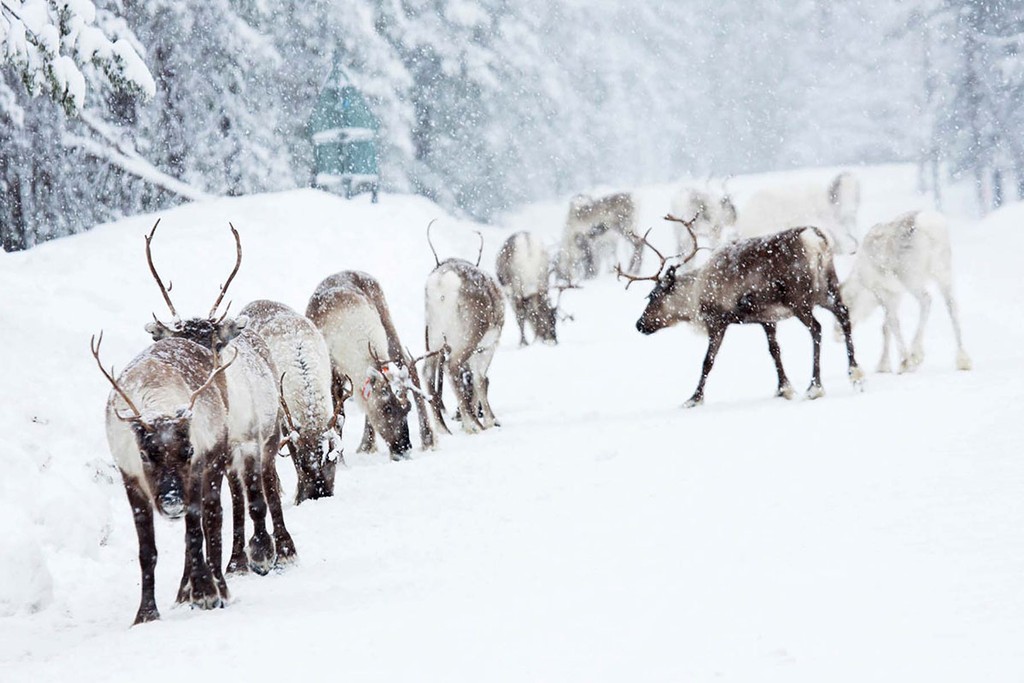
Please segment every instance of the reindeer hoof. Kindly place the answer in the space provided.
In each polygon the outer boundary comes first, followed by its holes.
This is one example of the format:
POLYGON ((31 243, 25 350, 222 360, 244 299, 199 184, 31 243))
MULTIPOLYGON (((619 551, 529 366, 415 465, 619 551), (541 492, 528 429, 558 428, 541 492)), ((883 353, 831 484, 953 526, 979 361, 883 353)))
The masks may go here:
POLYGON ((881 374, 890 374, 892 370, 888 362, 884 363, 880 363, 876 368, 875 372, 881 374))
POLYGON ((159 620, 160 616, 158 611, 155 605, 150 606, 140 607, 132 626, 159 620))
POLYGON ((248 560, 244 554, 239 557, 232 557, 229 562, 225 570, 225 574, 229 576, 241 576, 249 573, 248 560))
POLYGON ((968 355, 964 352, 960 351, 957 356, 956 366, 958 370, 964 371, 968 371, 972 369, 972 362, 968 355))
POLYGON ((275 563, 275 555, 272 543, 270 537, 265 532, 260 535, 254 535, 250 540, 248 548, 249 560, 249 565, 250 569, 259 575, 263 576, 269 574, 275 563))
POLYGON ((824 388, 820 385, 812 384, 808 389, 804 397, 808 400, 814 400, 824 396, 824 388))
POLYGON ((684 403, 682 407, 687 409, 695 407, 703 404, 703 397, 699 398, 691 398, 684 403))
POLYGON ((780 397, 789 400, 793 400, 795 397, 795 392, 788 383, 777 390, 776 397, 780 397))

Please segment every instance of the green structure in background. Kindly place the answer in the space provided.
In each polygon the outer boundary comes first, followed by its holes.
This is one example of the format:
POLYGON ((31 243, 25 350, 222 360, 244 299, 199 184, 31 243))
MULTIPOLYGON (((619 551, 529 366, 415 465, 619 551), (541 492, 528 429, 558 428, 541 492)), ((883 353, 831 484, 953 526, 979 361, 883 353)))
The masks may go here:
POLYGON ((376 135, 380 125, 359 90, 353 85, 342 66, 336 63, 320 94, 309 121, 308 127, 314 147, 314 186, 351 197, 363 191, 372 192, 372 202, 377 202, 379 186, 376 135))

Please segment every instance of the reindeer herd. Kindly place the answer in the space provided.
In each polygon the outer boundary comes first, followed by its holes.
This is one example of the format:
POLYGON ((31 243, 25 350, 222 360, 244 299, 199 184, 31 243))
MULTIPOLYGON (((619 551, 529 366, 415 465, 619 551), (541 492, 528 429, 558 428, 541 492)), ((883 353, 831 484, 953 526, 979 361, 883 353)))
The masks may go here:
POLYGON ((111 388, 106 407, 106 429, 112 455, 121 473, 138 535, 142 596, 134 624, 159 619, 153 586, 157 555, 153 515, 185 520, 185 562, 176 602, 203 609, 223 606, 229 597, 226 575, 266 573, 294 562, 297 548, 285 525, 276 461, 279 454, 290 457, 296 473, 295 504, 333 495, 348 401, 354 400, 366 417, 359 452, 374 452, 379 437, 393 460, 405 459, 412 447, 408 417, 415 407, 421 447, 434 449, 438 433, 449 433, 442 396, 447 375, 463 431, 473 433, 499 425, 490 403, 488 371, 503 329, 507 297, 525 346, 529 327, 535 340, 556 344, 561 293, 609 268, 628 283, 654 283, 636 327, 645 336, 683 321, 694 326, 709 339, 699 382, 686 407, 702 404, 704 388, 728 326, 753 323, 762 326, 778 376, 777 397, 795 397, 782 364, 776 324, 793 316, 809 329, 813 343, 813 369, 807 399, 823 396, 820 372, 822 329, 812 311, 822 306, 836 317, 836 336, 845 342, 850 381, 861 389, 864 377, 856 362, 851 326, 879 305, 885 310, 883 353, 877 371, 890 371, 889 338, 896 340, 900 372, 914 370, 923 358, 922 337, 930 306, 927 283, 936 281, 954 324, 958 369, 970 369, 953 296, 949 238, 944 217, 932 211, 912 212, 871 228, 859 242, 855 230, 859 188, 854 176, 844 172, 827 187, 761 192, 738 213, 725 183, 719 191, 686 187, 673 199, 667 219, 675 226, 679 255, 666 256, 637 232, 637 207, 631 194, 573 198, 557 254, 552 257, 539 236, 515 232, 499 249, 494 278, 480 267, 483 239, 475 263, 457 258, 440 259, 426 230, 435 265, 425 284, 425 353, 417 357, 401 342, 379 282, 365 272, 345 271, 328 276, 312 291, 304 315, 275 300, 254 300, 233 317, 219 308, 242 262, 241 237, 232 225, 237 261, 206 316, 181 318, 153 262, 152 245, 159 221, 145 238, 146 263, 172 317, 144 325, 154 341, 117 376, 100 362, 101 334, 91 342, 92 354, 111 388), (902 336, 896 311, 904 289, 920 302, 920 323, 908 350, 902 336), (223 564, 221 486, 227 478, 232 510, 232 543, 227 565, 223 564), (840 284, 832 258, 837 247, 854 254, 850 278, 840 284), (640 276, 645 248, 660 260, 653 275, 640 276), (775 231, 747 212, 772 213, 775 231), (619 243, 629 248, 629 268, 618 265, 619 243), (254 529, 246 543, 246 516, 254 529))

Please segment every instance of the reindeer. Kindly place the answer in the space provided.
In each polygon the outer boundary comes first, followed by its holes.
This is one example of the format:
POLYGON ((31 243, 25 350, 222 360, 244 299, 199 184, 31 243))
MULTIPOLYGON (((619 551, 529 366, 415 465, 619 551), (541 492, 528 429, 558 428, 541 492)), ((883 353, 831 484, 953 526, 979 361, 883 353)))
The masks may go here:
POLYGON ((221 484, 228 457, 228 439, 222 373, 232 364, 215 365, 213 353, 185 339, 169 339, 157 342, 138 355, 115 380, 113 368, 105 370, 99 356, 103 334, 91 340, 91 350, 100 370, 112 386, 106 405, 106 430, 111 452, 122 478, 137 531, 142 584, 141 601, 133 625, 159 619, 154 583, 157 554, 152 510, 171 520, 185 516, 185 557, 184 570, 176 601, 206 610, 223 606, 229 595, 221 564, 221 484))
POLYGON ((229 344, 238 360, 224 373, 230 462, 228 478, 233 510, 233 544, 227 573, 244 573, 251 569, 261 575, 294 561, 296 553, 294 543, 285 526, 275 461, 280 441, 280 409, 278 378, 270 351, 259 334, 246 328, 248 319, 243 316, 228 319, 227 310, 217 318, 217 311, 241 264, 242 252, 239 233, 231 226, 236 245, 236 263, 207 316, 181 320, 159 275, 152 261, 151 243, 158 225, 159 220, 146 239, 146 255, 150 270, 173 317, 170 325, 155 318, 145 328, 155 341, 171 338, 188 339, 211 351, 216 359, 229 344), (248 557, 244 543, 246 497, 255 532, 248 543, 248 557), (273 523, 273 540, 267 531, 266 517, 268 507, 273 523))
MULTIPOLYGON (((723 230, 734 225, 737 220, 737 213, 726 185, 723 181, 722 192, 718 194, 709 189, 701 189, 690 187, 684 187, 674 196, 671 203, 672 215, 679 216, 696 216, 692 231, 697 237, 699 247, 706 247, 713 250, 721 244, 723 237, 723 230)), ((691 247, 690 235, 682 223, 676 225, 676 237, 679 247, 679 252, 683 253, 691 247)))
POLYGON ((434 448, 435 437, 416 370, 416 362, 402 346, 379 283, 370 274, 354 271, 343 271, 325 279, 317 286, 307 306, 306 315, 319 329, 325 338, 331 359, 335 385, 339 386, 347 375, 358 388, 354 398, 367 417, 359 452, 374 452, 377 433, 387 443, 392 461, 402 459, 412 447, 407 418, 411 408, 410 391, 419 416, 421 442, 424 449, 434 448))
POLYGON ((309 319, 283 304, 267 300, 257 300, 247 305, 240 313, 249 320, 248 326, 266 342, 277 370, 280 374, 281 405, 284 415, 281 427, 283 442, 296 470, 297 486, 295 501, 297 505, 306 500, 332 496, 338 460, 343 462, 341 434, 344 424, 344 401, 351 396, 351 380, 345 376, 339 384, 333 383, 330 355, 322 335, 309 319))
POLYGON ((851 254, 857 251, 856 221, 860 200, 859 183, 853 174, 845 172, 836 176, 826 188, 814 184, 769 188, 759 191, 748 200, 738 218, 735 228, 741 238, 746 238, 771 234, 784 229, 811 225, 818 226, 826 235, 838 253, 851 254))
POLYGON ((578 195, 572 199, 564 230, 558 261, 558 271, 563 280, 570 281, 579 277, 592 278, 598 274, 604 262, 614 263, 620 239, 628 242, 632 249, 629 273, 635 273, 640 268, 643 252, 643 244, 636 232, 637 212, 633 196, 627 193, 619 193, 595 199, 586 195, 578 195))
POLYGON ((539 239, 528 232, 516 232, 504 242, 497 256, 496 272, 499 283, 504 287, 516 317, 520 333, 520 346, 526 346, 525 325, 528 320, 536 338, 546 343, 557 344, 556 326, 558 315, 558 304, 563 290, 574 287, 571 283, 558 287, 559 299, 553 307, 549 297, 550 261, 547 250, 539 239))
POLYGON ((455 389, 464 432, 474 433, 499 425, 488 400, 489 383, 487 372, 498 344, 504 322, 504 300, 498 283, 479 268, 483 245, 482 237, 476 264, 455 257, 440 261, 430 239, 430 229, 428 225, 427 238, 435 259, 435 268, 427 278, 425 290, 426 316, 425 338, 428 354, 424 370, 432 399, 434 417, 442 430, 448 431, 442 412, 443 372, 447 371, 455 389))
POLYGON ((899 372, 914 370, 924 360, 923 336, 930 309, 931 297, 926 289, 930 279, 935 281, 946 303, 952 323, 957 346, 956 367, 960 370, 970 370, 971 361, 963 345, 956 301, 953 296, 951 254, 947 222, 943 215, 933 211, 922 211, 903 214, 890 222, 877 224, 869 230, 854 261, 852 272, 841 288, 843 300, 849 306, 851 325, 864 319, 880 304, 886 314, 883 326, 883 348, 877 372, 890 372, 889 349, 890 336, 895 338, 900 358, 899 372), (920 316, 909 354, 901 332, 898 315, 900 300, 905 289, 919 302, 920 316))
POLYGON ((680 322, 688 322, 707 333, 709 341, 698 386, 684 407, 692 407, 703 403, 704 387, 728 325, 754 323, 763 326, 778 376, 777 396, 792 399, 793 391, 784 371, 776 336, 776 322, 794 316, 809 328, 813 342, 813 374, 806 396, 813 400, 824 394, 820 379, 821 327, 813 315, 814 306, 821 306, 835 314, 845 335, 850 378, 859 389, 864 377, 856 363, 848 313, 841 298, 828 241, 819 229, 811 227, 795 228, 764 237, 741 240, 715 251, 704 266, 688 272, 677 271, 697 254, 696 237, 692 232, 697 217, 685 221, 670 214, 664 219, 682 224, 691 232, 692 248, 679 264, 665 268, 668 259, 643 238, 661 261, 657 275, 642 277, 632 276, 617 268, 617 275, 632 282, 650 280, 656 283, 648 298, 648 304, 635 326, 642 334, 650 334, 680 322))

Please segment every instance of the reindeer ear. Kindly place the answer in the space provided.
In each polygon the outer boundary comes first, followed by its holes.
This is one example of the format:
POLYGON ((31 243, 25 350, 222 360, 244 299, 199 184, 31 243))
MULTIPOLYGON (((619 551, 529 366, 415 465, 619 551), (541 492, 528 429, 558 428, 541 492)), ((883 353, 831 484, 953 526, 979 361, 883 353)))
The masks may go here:
POLYGON ((162 323, 155 321, 146 324, 144 330, 150 334, 154 341, 158 341, 170 337, 171 333, 170 329, 162 323))

